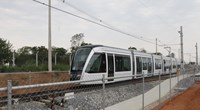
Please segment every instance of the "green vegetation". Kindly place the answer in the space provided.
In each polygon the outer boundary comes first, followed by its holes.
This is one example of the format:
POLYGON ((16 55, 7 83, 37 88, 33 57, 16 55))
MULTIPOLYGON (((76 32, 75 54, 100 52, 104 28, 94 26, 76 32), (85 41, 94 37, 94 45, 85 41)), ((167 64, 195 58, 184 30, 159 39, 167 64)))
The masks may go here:
POLYGON ((80 34, 76 34, 73 36, 72 37, 70 41, 71 43, 71 53, 73 53, 79 48, 77 47, 88 45, 93 45, 90 43, 85 43, 84 40, 84 36, 85 38, 84 33, 78 33, 80 34))
MULTIPOLYGON (((12 44, 8 41, 1 38, 0 39, 0 73, 11 72, 29 72, 44 71, 48 71, 48 65, 47 67, 48 61, 48 49, 43 46, 32 46, 34 47, 26 46, 20 48, 16 51, 12 51, 12 44), (13 52, 15 56, 15 66, 11 65, 13 64, 12 59, 13 61, 13 52), (36 60, 38 63, 38 65, 36 65, 36 60), (37 55, 37 60, 36 58, 37 55)), ((56 64, 57 65, 53 65, 53 71, 68 71, 69 69, 69 59, 70 55, 71 54, 67 53, 67 50, 61 47, 53 47, 52 50, 52 63, 54 64, 55 62, 55 54, 56 56, 56 64)))
MULTIPOLYGON (((17 66, 28 66, 26 65, 31 66, 36 65, 36 55, 38 58, 38 66, 47 65, 48 63, 48 49, 43 46, 38 46, 40 47, 35 46, 33 47, 25 46, 21 48, 16 52, 16 59, 15 61, 17 66)), ((55 60, 55 56, 56 54, 57 64, 65 64, 63 65, 69 64, 69 54, 65 53, 67 52, 67 50, 63 48, 53 47, 52 50, 52 60, 54 64, 55 60)))
MULTIPOLYGON (((48 71, 48 49, 44 46, 32 46, 34 47, 29 46, 25 46, 15 51, 13 48, 12 44, 8 41, 1 38, 0 39, 0 73, 19 72, 29 72, 44 71, 48 71), (16 65, 13 65, 13 54, 15 57, 15 63, 14 64, 16 65)), ((53 71, 68 71, 69 69, 69 60, 70 58, 74 53, 78 47, 86 45, 91 45, 91 43, 85 43, 83 38, 85 34, 81 33, 79 34, 75 34, 70 41, 71 43, 71 47, 69 51, 61 47, 52 47, 52 58, 53 68, 52 66, 53 71), (55 60, 56 58, 56 62, 55 60)))
POLYGON ((5 64, 3 63, 7 63, 11 61, 12 55, 11 48, 12 50, 12 44, 8 41, 1 38, 0 39, 0 66, 3 65, 5 64))

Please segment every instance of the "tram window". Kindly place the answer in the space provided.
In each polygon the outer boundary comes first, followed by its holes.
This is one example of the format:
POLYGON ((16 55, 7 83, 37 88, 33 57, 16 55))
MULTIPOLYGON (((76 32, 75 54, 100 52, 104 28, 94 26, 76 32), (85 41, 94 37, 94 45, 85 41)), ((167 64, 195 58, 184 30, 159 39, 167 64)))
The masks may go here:
POLYGON ((123 71, 130 71, 131 70, 130 57, 131 56, 119 55, 115 55, 115 64, 116 72, 123 71))
POLYGON ((72 68, 71 67, 72 71, 82 71, 86 61, 91 50, 91 48, 81 48, 79 49, 78 49, 73 57, 72 68))
POLYGON ((155 59, 155 69, 161 69, 161 60, 159 59, 155 59))
POLYGON ((137 69, 137 73, 142 73, 142 61, 141 57, 136 57, 136 61, 137 65, 136 63, 137 69))
POLYGON ((106 72, 106 65, 105 54, 103 53, 94 53, 94 54, 90 60, 86 69, 86 72, 89 73, 99 73, 106 72))
POLYGON ((151 73, 152 71, 152 62, 151 58, 146 59, 148 60, 148 73, 151 73))
POLYGON ((169 69, 171 66, 171 61, 170 60, 166 61, 168 62, 167 65, 169 69))
POLYGON ((143 66, 143 70, 147 70, 147 63, 146 58, 143 57, 142 60, 143 66))
POLYGON ((170 68, 170 60, 166 60, 165 62, 166 62, 164 66, 164 71, 165 71, 170 68))
POLYGON ((173 68, 176 68, 176 63, 177 62, 173 61, 173 68))

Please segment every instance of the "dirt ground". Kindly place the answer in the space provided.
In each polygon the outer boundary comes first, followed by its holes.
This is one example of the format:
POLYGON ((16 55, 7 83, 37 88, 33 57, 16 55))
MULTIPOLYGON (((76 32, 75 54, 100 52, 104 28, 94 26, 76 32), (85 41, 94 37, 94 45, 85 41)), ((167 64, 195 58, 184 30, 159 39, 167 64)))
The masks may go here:
POLYGON ((165 102, 164 106, 163 106, 158 109, 159 108, 153 109, 156 110, 200 110, 200 83, 197 83, 195 84, 190 88, 177 96, 172 99, 171 101, 165 102))
MULTIPOLYGON (((14 73, 4 74, 0 74, 0 88, 3 87, 7 87, 7 80, 12 80, 12 85, 15 86, 30 85, 35 84, 39 84, 48 83, 57 82, 68 81, 70 77, 69 76, 68 72, 24 72, 20 73, 14 73)), ((11 91, 14 93, 12 93, 13 95, 26 94, 36 92, 55 89, 61 89, 66 88, 69 86, 67 85, 60 85, 58 86, 52 86, 36 88, 28 89, 19 90, 11 91)), ((0 96, 6 96, 7 94, 7 92, 0 92, 0 96)))

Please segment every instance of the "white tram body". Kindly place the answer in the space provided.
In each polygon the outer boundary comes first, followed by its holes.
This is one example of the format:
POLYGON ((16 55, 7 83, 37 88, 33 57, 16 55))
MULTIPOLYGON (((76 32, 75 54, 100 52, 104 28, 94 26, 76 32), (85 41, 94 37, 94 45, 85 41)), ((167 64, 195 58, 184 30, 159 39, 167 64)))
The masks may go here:
POLYGON ((154 69, 153 67, 154 73, 153 71, 154 75, 159 75, 159 73, 162 74, 162 68, 163 70, 162 65, 163 65, 162 56, 158 55, 151 55, 153 56, 153 60, 154 64, 153 62, 154 69))
MULTIPOLYGON (((123 49, 105 46, 99 45, 90 45, 88 46, 80 47, 76 52, 73 58, 72 63, 71 69, 70 74, 71 72, 71 76, 70 80, 83 80, 83 81, 99 79, 102 78, 103 74, 104 74, 106 78, 109 77, 120 77, 132 75, 140 75, 140 74, 144 73, 145 77, 149 77, 153 75, 159 75, 159 73, 169 74, 170 70, 170 67, 173 67, 172 72, 175 73, 177 67, 177 63, 175 58, 173 58, 165 57, 157 55, 130 50, 123 49)), ((126 77, 128 78, 124 78, 108 80, 107 79, 106 83, 110 83, 119 81, 130 80, 133 78, 131 77, 126 77)), ((95 84, 99 84, 103 82, 101 81, 96 81, 95 84)), ((94 84, 94 82, 89 82, 91 83, 83 83, 86 84, 94 84)), ((140 78, 142 77, 137 77, 135 76, 134 79, 140 78)))
POLYGON ((178 62, 177 64, 177 59, 173 58, 172 59, 172 73, 176 73, 177 72, 177 68, 178 62))
POLYGON ((163 56, 163 74, 169 74, 171 69, 171 63, 172 65, 171 60, 169 57, 168 57, 163 56))
MULTIPOLYGON (((145 73, 143 74, 147 77, 152 75, 153 71, 153 58, 151 54, 139 52, 137 51, 133 51, 133 54, 132 54, 134 58, 134 63, 133 61, 135 70, 134 73, 134 75, 141 75, 139 74, 145 73)), ((141 77, 137 77, 135 76, 135 78, 139 78, 141 77)))

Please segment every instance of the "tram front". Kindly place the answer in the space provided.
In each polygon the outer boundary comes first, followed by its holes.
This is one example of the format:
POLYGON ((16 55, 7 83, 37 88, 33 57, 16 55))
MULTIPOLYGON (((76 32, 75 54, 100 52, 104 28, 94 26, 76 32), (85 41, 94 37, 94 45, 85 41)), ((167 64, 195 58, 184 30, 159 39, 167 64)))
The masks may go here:
POLYGON ((76 51, 72 60, 71 70, 70 71, 71 75, 70 76, 70 80, 80 80, 82 74, 83 68, 88 57, 92 49, 91 47, 87 46, 83 47, 81 47, 76 51))

